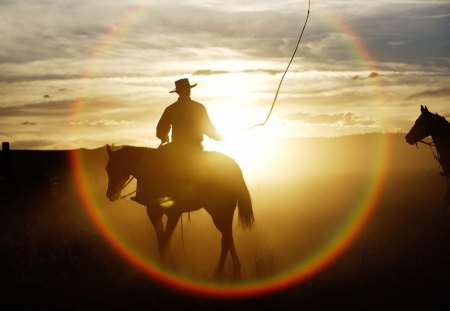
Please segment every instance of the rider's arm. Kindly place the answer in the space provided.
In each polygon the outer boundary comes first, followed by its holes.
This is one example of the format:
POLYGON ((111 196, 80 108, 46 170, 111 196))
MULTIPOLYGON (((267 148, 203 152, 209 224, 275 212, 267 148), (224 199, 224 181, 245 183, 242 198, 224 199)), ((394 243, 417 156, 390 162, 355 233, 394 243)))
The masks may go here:
POLYGON ((223 139, 222 135, 220 135, 215 127, 212 122, 204 106, 202 106, 204 111, 203 116, 203 123, 204 133, 209 137, 215 140, 223 140, 223 139))
POLYGON ((169 141, 169 137, 168 135, 171 128, 171 126, 167 110, 166 108, 157 125, 156 130, 156 137, 160 139, 162 143, 168 142, 169 141))

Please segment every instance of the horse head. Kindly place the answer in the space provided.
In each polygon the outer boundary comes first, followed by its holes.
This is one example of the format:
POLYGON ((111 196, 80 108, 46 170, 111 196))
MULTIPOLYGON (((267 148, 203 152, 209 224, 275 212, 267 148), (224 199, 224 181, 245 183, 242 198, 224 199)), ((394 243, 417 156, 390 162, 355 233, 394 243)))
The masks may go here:
POLYGON ((131 175, 124 165, 128 162, 124 160, 119 151, 113 151, 109 145, 106 145, 106 149, 108 154, 108 161, 106 166, 106 170, 108 177, 108 186, 106 194, 107 198, 111 201, 116 201, 120 197, 122 189, 124 188, 131 175))
POLYGON ((421 105, 421 114, 415 122, 414 125, 411 129, 407 134, 405 138, 407 142, 412 145, 420 141, 426 137, 431 135, 436 115, 430 112, 426 106, 421 105))

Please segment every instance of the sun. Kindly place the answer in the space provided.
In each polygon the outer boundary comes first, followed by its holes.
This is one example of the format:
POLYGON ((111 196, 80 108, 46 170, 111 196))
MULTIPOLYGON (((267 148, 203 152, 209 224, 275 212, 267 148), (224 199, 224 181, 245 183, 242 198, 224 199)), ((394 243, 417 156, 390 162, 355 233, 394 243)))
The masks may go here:
POLYGON ((216 142, 208 139, 204 141, 205 150, 213 150, 225 153, 237 161, 243 170, 259 176, 268 165, 275 151, 273 144, 274 138, 278 134, 276 127, 269 122, 263 126, 255 126, 263 121, 267 116, 269 105, 264 105, 267 101, 266 85, 260 81, 260 76, 241 73, 233 73, 225 77, 221 75, 210 78, 206 83, 213 83, 221 86, 220 90, 206 85, 201 94, 208 106, 208 112, 213 123, 220 134, 225 138, 221 141, 216 142), (213 93, 207 90, 214 90, 213 93))
POLYGON ((205 150, 212 150, 221 152, 233 158, 239 164, 246 175, 254 177, 261 177, 265 170, 271 165, 273 159, 276 154, 276 149, 270 128, 271 127, 257 127, 249 129, 243 129, 237 130, 232 126, 233 122, 230 119, 230 126, 226 129, 222 129, 222 134, 224 138, 222 141, 204 140, 205 150))

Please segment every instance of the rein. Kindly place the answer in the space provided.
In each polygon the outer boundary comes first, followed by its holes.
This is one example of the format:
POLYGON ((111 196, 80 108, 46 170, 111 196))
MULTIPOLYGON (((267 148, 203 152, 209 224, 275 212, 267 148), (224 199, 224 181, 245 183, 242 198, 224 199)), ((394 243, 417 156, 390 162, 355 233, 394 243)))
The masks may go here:
MULTIPOLYGON (((131 176, 121 189, 121 191, 127 187, 135 177, 133 176, 131 176)), ((120 196, 119 199, 124 199, 136 193, 137 191, 137 189, 125 195, 120 196)), ((158 149, 166 143, 162 141, 161 142, 157 148, 158 149)))
MULTIPOLYGON (((125 189, 131 182, 135 177, 133 176, 132 175, 124 185, 121 190, 125 189)), ((124 199, 133 194, 136 193, 137 190, 133 190, 135 191, 129 193, 125 195, 120 196, 119 199, 124 199)))
POLYGON ((416 149, 417 147, 417 143, 420 142, 426 145, 428 145, 434 157, 439 164, 441 168, 442 167, 442 163, 439 154, 439 153, 436 149, 436 153, 433 148, 434 146, 435 148, 435 143, 433 142, 427 142, 423 140, 418 140, 420 141, 416 142, 416 149))

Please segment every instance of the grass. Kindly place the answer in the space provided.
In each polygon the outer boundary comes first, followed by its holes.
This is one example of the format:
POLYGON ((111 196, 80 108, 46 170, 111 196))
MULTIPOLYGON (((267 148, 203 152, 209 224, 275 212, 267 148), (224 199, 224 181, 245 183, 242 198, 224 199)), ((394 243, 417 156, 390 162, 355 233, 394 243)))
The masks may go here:
MULTIPOLYGON (((22 196, 8 201, 2 199, 0 213, 0 266, 1 292, 0 309, 7 310, 34 307, 54 309, 64 308, 79 309, 168 308, 189 308, 201 310, 243 310, 267 308, 288 309, 397 309, 409 306, 435 309, 440 304, 448 305, 450 270, 450 211, 444 212, 442 206, 445 184, 431 155, 422 150, 409 149, 400 137, 393 137, 390 169, 377 207, 365 228, 346 252, 320 273, 303 282, 280 292, 242 300, 220 300, 194 297, 161 285, 127 262, 113 250, 100 235, 86 215, 69 179, 54 195, 44 198, 39 196, 38 185, 31 183, 31 188, 23 188, 22 196), (27 189, 33 189, 28 196, 27 189)), ((339 172, 328 178, 307 178, 289 187, 273 188, 266 197, 260 196, 255 199, 255 228, 250 232, 235 231, 236 245, 247 276, 258 279, 272 276, 289 267, 289 256, 294 260, 328 236, 325 229, 314 235, 317 226, 338 224, 359 179, 349 182, 350 178, 342 172, 347 164, 343 161, 339 172), (276 204, 283 197, 292 198, 292 192, 298 193, 300 202, 292 205, 292 210, 283 209, 289 204, 276 204), (292 212, 295 208, 298 213, 294 218, 292 212)), ((214 266, 219 250, 220 237, 215 230, 207 215, 192 213, 192 222, 184 222, 185 250, 181 251, 180 232, 176 231, 176 239, 172 244, 176 270, 189 272, 190 266, 201 277, 207 278, 205 271, 214 266)), ((121 204, 117 209, 105 209, 118 219, 123 218, 118 209, 124 210, 126 231, 136 245, 142 240, 147 247, 155 243, 151 226, 145 218, 140 218, 145 212, 121 204)), ((318 142, 323 151, 328 143, 337 144, 335 140, 318 142)), ((362 146, 355 142, 353 146, 355 155, 362 146)), ((62 165, 58 168, 66 173, 67 167, 62 165)), ((265 191, 266 183, 259 186, 265 191)), ((96 163, 103 162, 96 158, 96 163)))

